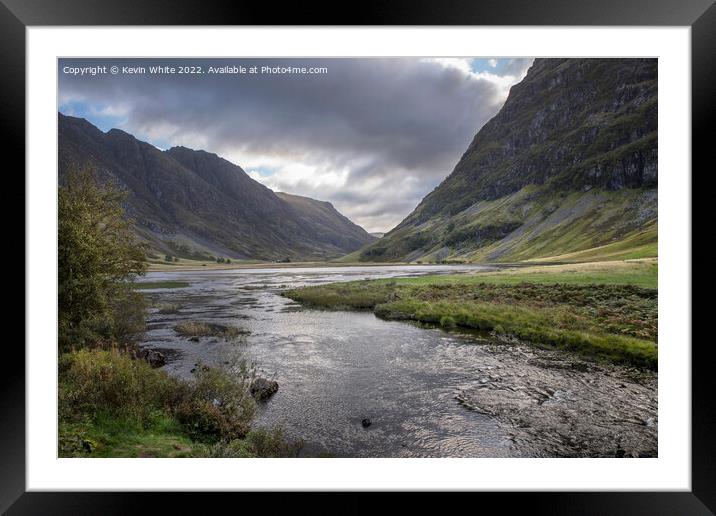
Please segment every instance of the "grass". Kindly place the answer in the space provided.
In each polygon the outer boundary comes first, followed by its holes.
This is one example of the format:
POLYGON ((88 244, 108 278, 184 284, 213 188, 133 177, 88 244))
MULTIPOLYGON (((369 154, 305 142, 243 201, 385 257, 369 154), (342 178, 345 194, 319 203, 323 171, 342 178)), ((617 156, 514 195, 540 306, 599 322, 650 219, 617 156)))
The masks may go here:
POLYGON ((503 269, 467 274, 423 276, 395 280, 399 285, 469 284, 483 283, 512 285, 524 282, 579 285, 630 285, 653 289, 658 288, 658 263, 656 259, 645 259, 643 260, 595 262, 585 263, 546 265, 540 264, 507 268, 503 269))
POLYGON ((626 189, 618 192, 595 189, 585 192, 556 191, 547 185, 528 185, 518 191, 497 199, 479 201, 462 212, 432 217, 417 225, 407 224, 372 244, 344 258, 344 260, 397 261, 405 260, 432 263, 447 261, 470 263, 499 262, 506 263, 533 260, 572 262, 619 260, 654 257, 658 256, 658 227, 655 198, 643 199, 650 194, 648 189, 626 189))
POLYGON ((187 321, 177 324, 174 328, 175 332, 186 337, 205 337, 210 336, 226 338, 234 338, 242 335, 249 334, 248 330, 230 325, 226 325, 196 321, 187 321))
POLYGON ((286 296, 307 306, 335 310, 369 310, 386 319, 409 320, 452 328, 463 328, 490 332, 499 337, 515 337, 533 344, 578 352, 592 357, 654 369, 658 364, 657 291, 657 265, 655 261, 639 261, 549 266, 545 265, 466 275, 424 276, 391 280, 360 281, 308 287, 286 291, 286 296))
POLYGON ((257 406, 249 390, 250 378, 245 371, 229 372, 222 369, 201 367, 192 383, 177 379, 117 350, 83 349, 61 355, 59 366, 59 456, 64 457, 277 457, 297 455, 299 443, 287 443, 279 430, 255 430, 250 427, 257 406))
POLYGON ((132 288, 139 290, 150 289, 157 289, 184 288, 190 286, 189 282, 184 281, 172 280, 164 280, 166 281, 144 282, 136 282, 132 283, 132 288))
POLYGON ((179 312, 182 307, 181 305, 173 303, 162 303, 157 306, 158 310, 158 313, 163 314, 175 314, 179 312))
POLYGON ((99 412, 87 422, 71 423, 64 422, 60 424, 60 455, 65 456, 102 458, 107 457, 193 457, 196 444, 182 432, 181 425, 172 417, 165 415, 158 415, 155 420, 145 427, 131 420, 124 419, 105 412, 99 412))

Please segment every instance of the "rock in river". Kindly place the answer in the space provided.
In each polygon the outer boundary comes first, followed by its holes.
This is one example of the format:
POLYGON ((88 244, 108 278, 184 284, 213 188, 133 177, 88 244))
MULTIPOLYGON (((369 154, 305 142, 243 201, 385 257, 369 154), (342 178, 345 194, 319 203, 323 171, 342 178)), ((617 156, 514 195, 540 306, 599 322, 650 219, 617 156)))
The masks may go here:
POLYGON ((276 381, 263 378, 256 378, 251 384, 250 391, 256 400, 261 401, 267 400, 269 398, 278 390, 278 384, 276 381))
POLYGON ((158 368, 164 366, 166 363, 166 358, 161 352, 154 350, 144 348, 139 350, 136 355, 138 359, 142 359, 148 362, 152 368, 158 368))

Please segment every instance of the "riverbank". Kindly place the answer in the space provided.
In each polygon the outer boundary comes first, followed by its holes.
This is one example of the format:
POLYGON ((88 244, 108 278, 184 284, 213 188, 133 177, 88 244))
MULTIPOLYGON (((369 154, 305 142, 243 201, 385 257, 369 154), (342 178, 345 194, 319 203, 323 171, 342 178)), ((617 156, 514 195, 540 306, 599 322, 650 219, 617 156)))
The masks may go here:
POLYGON ((537 345, 573 351, 587 356, 656 370, 658 361, 657 303, 658 265, 656 259, 645 259, 561 265, 534 265, 494 271, 385 280, 358 281, 300 288, 284 292, 285 296, 308 307, 336 310, 370 310, 384 319, 407 320, 438 325, 446 329, 465 329, 487 331, 502 339, 514 338, 537 345))
POLYGON ((58 444, 60 457, 291 457, 297 454, 300 444, 286 441, 279 429, 254 429, 251 425, 257 406, 245 378, 236 372, 200 366, 192 383, 170 376, 164 371, 152 368, 146 361, 136 359, 126 350, 81 349, 59 356, 59 429, 58 444))
MULTIPOLYGON (((216 271, 243 269, 264 269, 269 268, 273 269, 300 268, 337 267, 347 267, 364 266, 362 267, 393 265, 408 265, 403 263, 346 262, 332 261, 282 262, 242 261, 233 261, 230 263, 220 263, 213 261, 209 261, 189 260, 183 259, 178 262, 165 262, 153 261, 149 262, 147 271, 152 272, 195 271, 218 270, 216 271)), ((436 264, 421 264, 427 266, 436 264)))

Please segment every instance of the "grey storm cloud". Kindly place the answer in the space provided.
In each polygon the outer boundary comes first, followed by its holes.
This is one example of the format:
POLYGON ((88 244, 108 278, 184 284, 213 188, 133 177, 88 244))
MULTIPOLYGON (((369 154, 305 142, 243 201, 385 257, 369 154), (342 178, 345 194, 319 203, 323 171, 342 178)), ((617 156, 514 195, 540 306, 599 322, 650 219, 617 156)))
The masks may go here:
POLYGON ((273 59, 241 59, 62 59, 59 64, 60 109, 69 114, 86 117, 93 123, 101 119, 160 147, 179 145, 215 152, 245 169, 256 179, 274 189, 330 201, 347 216, 370 231, 387 231, 403 219, 452 169, 479 128, 500 109, 510 86, 522 78, 532 59, 513 59, 503 65, 500 72, 485 73, 466 70, 462 61, 410 58, 273 59), (104 74, 79 76, 63 73, 64 68, 95 66, 201 66, 205 71, 211 66, 325 67, 327 74, 104 74))

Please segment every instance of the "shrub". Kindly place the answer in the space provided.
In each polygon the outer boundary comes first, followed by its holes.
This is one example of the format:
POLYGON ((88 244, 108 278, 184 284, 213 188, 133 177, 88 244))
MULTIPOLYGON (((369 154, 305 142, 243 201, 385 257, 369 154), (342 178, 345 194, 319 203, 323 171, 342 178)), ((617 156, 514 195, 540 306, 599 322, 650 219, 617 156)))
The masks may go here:
POLYGON ((179 381, 168 376, 165 372, 153 369, 146 361, 132 359, 128 354, 116 350, 82 349, 78 351, 63 354, 59 360, 59 406, 61 419, 73 419, 82 414, 94 415, 106 411, 142 424, 150 421, 156 412, 165 410, 185 396, 184 389, 179 381))
POLYGON ((120 312, 133 303, 124 284, 145 270, 145 246, 136 242, 129 222, 125 217, 121 203, 125 195, 110 185, 100 185, 91 169, 71 169, 66 174, 58 191, 58 315, 59 345, 61 351, 103 340, 110 340, 121 336, 116 333, 123 330, 123 323, 117 322, 124 317, 120 312))
POLYGON ((122 425, 148 429, 158 420, 175 417, 184 432, 194 440, 206 442, 229 441, 247 436, 257 405, 249 391, 251 373, 242 362, 234 371, 199 366, 194 381, 188 382, 171 377, 164 372, 150 367, 145 361, 132 359, 129 354, 115 350, 84 349, 61 355, 59 363, 59 417, 62 428, 72 430, 63 433, 70 435, 80 435, 73 428, 85 421, 122 421, 122 425))
POLYGON ((206 447, 203 451, 202 456, 217 458, 239 458, 262 457, 296 457, 303 445, 301 441, 290 442, 286 440, 281 429, 259 429, 249 431, 247 435, 242 439, 215 443, 206 447))
POLYGON ((256 404, 249 391, 249 382, 245 370, 232 375, 229 371, 214 368, 198 367, 195 380, 185 398, 177 407, 176 414, 179 421, 184 427, 189 436, 196 440, 213 441, 221 440, 226 441, 243 437, 248 433, 251 421, 256 411, 256 404))

